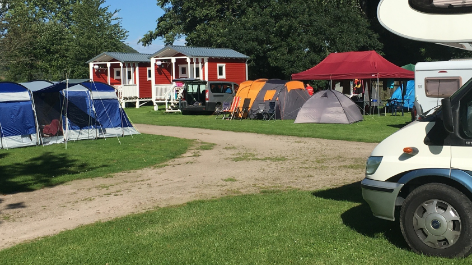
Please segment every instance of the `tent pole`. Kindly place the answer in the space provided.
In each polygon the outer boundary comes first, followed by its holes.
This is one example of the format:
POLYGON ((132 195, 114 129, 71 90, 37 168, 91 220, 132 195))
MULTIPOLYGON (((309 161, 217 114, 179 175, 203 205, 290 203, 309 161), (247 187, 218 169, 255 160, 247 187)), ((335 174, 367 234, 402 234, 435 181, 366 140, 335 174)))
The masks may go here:
MULTIPOLYGON (((0 122, 0 125, 1 135, 0 139, 3 147, 3 141, 4 135, 3 128, 1 124, 0 122)), ((5 143, 6 148, 8 151, 8 146, 6 142, 5 143)))
POLYGON ((65 112, 66 122, 66 126, 65 143, 65 149, 67 149, 67 140, 69 128, 68 119, 67 112, 68 114, 68 81, 69 81, 67 76, 66 81, 66 107, 65 112))
POLYGON ((36 131, 37 137, 36 135, 37 143, 38 144, 42 144, 44 146, 42 137, 40 136, 39 123, 38 123, 36 110, 33 93, 32 92, 28 90, 28 93, 30 93, 30 98, 31 96, 32 107, 34 115, 36 126, 36 131))

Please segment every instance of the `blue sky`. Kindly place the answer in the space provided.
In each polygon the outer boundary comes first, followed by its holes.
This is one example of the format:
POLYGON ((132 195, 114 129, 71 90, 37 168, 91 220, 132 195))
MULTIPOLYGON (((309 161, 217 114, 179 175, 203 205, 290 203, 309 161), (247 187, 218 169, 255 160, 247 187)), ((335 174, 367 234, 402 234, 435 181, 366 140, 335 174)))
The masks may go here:
MULTIPOLYGON (((153 54, 164 46, 163 41, 159 39, 154 40, 150 46, 145 47, 140 44, 137 44, 138 40, 144 36, 147 32, 155 29, 157 24, 157 19, 165 13, 161 8, 157 6, 157 0, 106 0, 104 6, 109 6, 109 11, 111 12, 119 9, 118 17, 122 19, 121 21, 122 27, 128 31, 128 38, 125 42, 139 52, 153 54)), ((184 45, 180 42, 175 42, 176 45, 184 45)))

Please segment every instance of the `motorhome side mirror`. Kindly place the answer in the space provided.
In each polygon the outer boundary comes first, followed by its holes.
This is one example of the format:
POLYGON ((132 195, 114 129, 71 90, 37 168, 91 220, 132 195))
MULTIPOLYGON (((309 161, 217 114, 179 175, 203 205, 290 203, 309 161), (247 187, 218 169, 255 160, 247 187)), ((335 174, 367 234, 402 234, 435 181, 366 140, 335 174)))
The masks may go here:
POLYGON ((450 98, 445 98, 441 100, 442 108, 442 118, 444 127, 447 132, 452 133, 454 132, 454 123, 453 119, 452 108, 450 98))

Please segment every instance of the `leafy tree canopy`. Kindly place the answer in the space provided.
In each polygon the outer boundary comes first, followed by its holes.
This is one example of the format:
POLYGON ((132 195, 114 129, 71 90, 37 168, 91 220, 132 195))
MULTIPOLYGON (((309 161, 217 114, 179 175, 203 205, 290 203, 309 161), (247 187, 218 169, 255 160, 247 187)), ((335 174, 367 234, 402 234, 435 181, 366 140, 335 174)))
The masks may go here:
POLYGON ((194 46, 224 48, 231 48, 251 57, 249 64, 250 79, 261 78, 275 78, 288 79, 292 73, 305 70, 320 62, 331 52, 341 52, 357 50, 379 50, 383 47, 378 40, 378 36, 370 29, 370 25, 357 1, 341 0, 334 1, 320 0, 309 1, 295 0, 196 0, 192 1, 178 0, 157 0, 158 5, 166 11, 164 15, 158 19, 157 28, 149 32, 139 41, 148 46, 155 38, 163 38, 166 44, 171 44, 178 38, 185 37, 188 46, 194 46))
POLYGON ((123 51, 127 48, 122 42, 127 36, 127 31, 121 27, 121 19, 114 16, 118 11, 109 12, 108 7, 101 7, 106 0, 33 0, 29 1, 15 0, 0 0, 1 5, 0 10, 0 69, 3 69, 7 79, 14 81, 24 81, 38 79, 58 80, 66 78, 88 78, 88 66, 85 62, 100 53, 106 51, 123 51))

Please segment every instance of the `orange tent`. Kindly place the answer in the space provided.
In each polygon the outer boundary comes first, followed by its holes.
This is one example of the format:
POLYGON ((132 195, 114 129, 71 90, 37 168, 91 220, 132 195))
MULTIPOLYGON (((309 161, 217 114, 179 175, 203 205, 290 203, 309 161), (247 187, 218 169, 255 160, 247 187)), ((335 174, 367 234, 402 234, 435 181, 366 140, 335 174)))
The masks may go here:
POLYGON ((240 84, 240 87, 235 97, 240 97, 239 106, 240 111, 243 107, 245 99, 250 99, 250 103, 248 107, 250 116, 254 116, 254 113, 257 112, 258 104, 263 103, 267 103, 271 101, 276 101, 276 118, 281 119, 294 119, 299 110, 305 101, 309 98, 309 94, 305 89, 304 84, 300 81, 269 80, 267 79, 258 79, 254 81, 246 81, 240 84))

